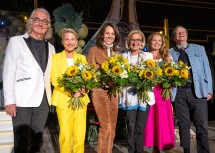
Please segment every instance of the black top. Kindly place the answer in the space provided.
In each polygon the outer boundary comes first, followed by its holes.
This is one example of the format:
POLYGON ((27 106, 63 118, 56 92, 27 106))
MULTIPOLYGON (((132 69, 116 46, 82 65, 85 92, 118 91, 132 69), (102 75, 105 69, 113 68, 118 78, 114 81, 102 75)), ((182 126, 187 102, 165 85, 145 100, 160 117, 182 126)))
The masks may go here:
POLYGON ((29 36, 26 40, 26 38, 23 39, 27 42, 26 43, 28 46, 34 57, 40 66, 43 72, 45 72, 47 66, 48 58, 48 43, 44 40, 37 40, 29 36))
MULTIPOLYGON (((179 61, 181 61, 187 64, 187 66, 191 67, 190 66, 190 64, 188 56, 186 52, 185 51, 189 46, 188 44, 188 47, 183 50, 184 49, 179 49, 177 48, 180 54, 178 60, 179 61)), ((191 82, 190 82, 189 82, 184 86, 190 86, 190 85, 193 80, 192 71, 193 70, 189 69, 189 80, 191 80, 191 82)))

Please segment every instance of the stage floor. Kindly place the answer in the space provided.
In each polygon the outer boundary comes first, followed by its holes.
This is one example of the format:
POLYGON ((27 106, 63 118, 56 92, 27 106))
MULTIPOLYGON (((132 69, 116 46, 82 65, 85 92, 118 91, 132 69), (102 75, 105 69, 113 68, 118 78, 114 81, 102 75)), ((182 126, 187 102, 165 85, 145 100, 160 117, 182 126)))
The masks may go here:
MULTIPOLYGON (((54 118, 49 118, 45 129, 43 137, 44 137, 44 143, 42 148, 41 153, 59 153, 58 134, 58 126, 57 126, 54 118)), ((210 149, 211 153, 214 153, 215 151, 215 120, 211 121, 209 121, 209 139, 210 149)), ((116 140, 114 144, 113 153, 128 153, 126 146, 126 140, 116 140)), ((97 147, 97 143, 95 142, 91 142, 87 143, 86 141, 85 146, 85 153, 96 153, 97 147)), ((177 137, 177 132, 176 134, 176 138, 177 146, 174 148, 170 150, 166 150, 161 152, 164 153, 181 153, 183 152, 181 146, 180 148, 180 143, 178 138, 177 137)), ((191 153, 197 153, 196 148, 196 144, 195 135, 193 135, 191 147, 191 153)), ((145 153, 151 153, 152 151, 153 150, 149 148, 145 148, 145 153)), ((192 131, 196 131, 195 130, 194 126, 191 127, 192 131)), ((176 133, 177 131, 177 125, 176 127, 176 133)))

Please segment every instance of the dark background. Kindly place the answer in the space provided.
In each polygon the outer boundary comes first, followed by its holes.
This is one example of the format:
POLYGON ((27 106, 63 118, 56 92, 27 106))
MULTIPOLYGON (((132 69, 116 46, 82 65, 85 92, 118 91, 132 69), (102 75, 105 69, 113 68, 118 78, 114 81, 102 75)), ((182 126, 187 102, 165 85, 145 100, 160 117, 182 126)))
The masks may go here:
MULTIPOLYGON (((169 28, 170 32, 177 25, 184 25, 189 31, 189 38, 191 42, 197 42, 201 44, 213 43, 215 39, 215 1, 213 0, 174 0, 152 0, 148 1, 142 0, 136 0, 136 12, 139 24, 142 31, 147 35, 153 31, 158 31, 163 30, 164 19, 168 19, 169 23, 169 28)), ((44 7, 49 11, 51 15, 54 10, 60 6, 65 3, 71 3, 75 9, 76 12, 83 12, 83 22, 87 25, 90 30, 89 32, 88 38, 90 38, 105 20, 109 12, 111 6, 112 0, 38 0, 38 7, 44 7)), ((34 0, 5 0, 7 1, 0 0, 0 9, 3 10, 16 11, 27 12, 31 12, 34 8, 34 0)), ((211 46, 211 51, 213 46, 211 46)))
MULTIPOLYGON (((168 19, 169 25, 169 29, 170 35, 173 28, 177 25, 181 25, 185 26, 188 30, 189 34, 189 42, 196 43, 205 46, 211 65, 212 71, 214 71, 214 64, 215 60, 213 55, 212 57, 212 51, 215 50, 213 46, 215 42, 215 0, 149 0, 136 0, 136 12, 138 21, 141 31, 143 31, 146 37, 153 31, 159 31, 163 30, 164 23, 164 19, 168 19)), ((52 12, 63 4, 68 3, 72 4, 76 12, 83 12, 83 22, 88 26, 89 32, 88 36, 85 39, 86 43, 90 39, 105 20, 110 10, 112 0, 38 0, 38 7, 43 7, 47 9, 52 16, 52 12)), ((14 11, 21 12, 25 12, 30 13, 34 8, 34 0, 0 0, 0 10, 14 11)), ((209 120, 215 119, 215 103, 210 101, 208 104, 209 108, 209 120)), ((171 38, 170 40, 170 46, 172 43, 171 38)))
MULTIPOLYGON (((200 44, 205 46, 209 55, 211 55, 213 48, 213 44, 215 40, 215 1, 213 0, 153 0, 148 1, 142 0, 136 0, 136 12, 140 28, 144 32, 147 37, 151 32, 155 31, 159 31, 163 30, 164 23, 164 19, 168 19, 169 25, 169 29, 170 35, 172 29, 177 25, 183 25, 188 29, 189 33, 189 41, 191 42, 200 44)), ((83 12, 83 22, 87 25, 89 29, 89 33, 86 39, 87 42, 105 20, 109 12, 111 6, 112 0, 38 0, 38 7, 43 7, 47 9, 51 15, 54 10, 60 6, 65 3, 71 3, 75 9, 76 12, 83 12)), ((5 0, 7 1, 0 0, 0 9, 3 10, 15 11, 24 12, 31 12, 34 8, 34 0, 5 0)))

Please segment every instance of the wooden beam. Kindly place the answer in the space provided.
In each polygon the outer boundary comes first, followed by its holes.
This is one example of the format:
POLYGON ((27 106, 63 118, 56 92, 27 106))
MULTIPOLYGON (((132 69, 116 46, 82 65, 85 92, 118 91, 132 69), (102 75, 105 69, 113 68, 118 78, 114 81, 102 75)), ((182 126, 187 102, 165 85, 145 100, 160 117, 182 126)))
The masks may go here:
POLYGON ((164 33, 166 40, 166 46, 169 50, 170 47, 169 38, 169 30, 168 19, 164 19, 164 33))
POLYGON ((38 8, 38 1, 36 0, 34 0, 34 9, 38 8))

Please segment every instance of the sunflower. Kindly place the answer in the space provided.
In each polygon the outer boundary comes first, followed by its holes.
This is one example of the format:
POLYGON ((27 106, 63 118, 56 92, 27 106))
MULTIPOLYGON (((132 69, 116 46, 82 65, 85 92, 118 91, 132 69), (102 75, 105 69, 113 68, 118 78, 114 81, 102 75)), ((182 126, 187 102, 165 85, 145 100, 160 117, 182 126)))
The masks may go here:
POLYGON ((141 70, 139 73, 139 77, 142 77, 144 73, 144 70, 141 70))
POLYGON ((131 71, 135 72, 138 68, 137 65, 133 65, 135 66, 132 66, 131 71))
POLYGON ((90 80, 92 77, 92 73, 91 75, 90 71, 88 71, 84 70, 82 73, 82 75, 83 79, 88 80, 90 80))
POLYGON ((179 76, 179 70, 174 70, 174 74, 177 76, 179 76))
POLYGON ((183 78, 188 79, 189 75, 188 76, 188 71, 186 69, 182 69, 180 72, 180 74, 183 78))
POLYGON ((158 67, 156 70, 156 74, 159 76, 161 76, 163 74, 162 69, 158 67))
POLYGON ((153 67, 151 68, 155 67, 155 63, 152 59, 148 59, 147 58, 146 63, 148 67, 153 67))
POLYGON ((76 75, 78 71, 78 67, 76 66, 71 66, 67 68, 66 72, 67 76, 75 76, 76 75))
POLYGON ((106 61, 102 63, 101 68, 104 70, 108 69, 109 65, 110 64, 106 61))
POLYGON ((128 67, 130 66, 130 65, 127 59, 125 58, 122 59, 124 64, 128 67))
POLYGON ((144 73, 144 77, 148 79, 152 79, 154 75, 154 72, 150 70, 145 70, 144 73))
POLYGON ((166 67, 170 64, 166 63, 165 63, 161 66, 164 67, 166 67))
POLYGON ((117 58, 113 57, 111 57, 109 63, 112 64, 116 62, 117 60, 117 58))
POLYGON ((118 74, 118 75, 122 73, 122 69, 118 66, 114 66, 112 69, 112 71, 114 74, 118 74))
POLYGON ((165 75, 169 76, 173 76, 174 74, 174 69, 171 67, 167 67, 164 71, 165 75))
POLYGON ((117 66, 121 66, 121 64, 119 61, 117 62, 116 63, 117 66))
POLYGON ((180 64, 178 65, 182 65, 180 66, 184 65, 184 62, 182 61, 177 62, 180 64))

